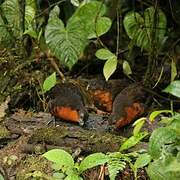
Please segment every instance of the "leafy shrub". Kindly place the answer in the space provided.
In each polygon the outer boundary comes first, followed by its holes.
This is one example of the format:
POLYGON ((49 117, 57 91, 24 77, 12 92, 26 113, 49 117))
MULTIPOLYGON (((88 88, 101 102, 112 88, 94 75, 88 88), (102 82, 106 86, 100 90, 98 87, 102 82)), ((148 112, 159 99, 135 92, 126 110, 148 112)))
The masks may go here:
POLYGON ((85 48, 89 43, 89 39, 93 38, 97 38, 97 36, 100 36, 107 32, 111 26, 111 20, 106 17, 101 17, 106 13, 105 5, 102 5, 102 3, 95 1, 79 6, 71 18, 67 22, 66 27, 60 18, 59 20, 59 9, 57 6, 51 11, 47 27, 46 26, 45 36, 46 42, 49 47, 51 51, 60 61, 71 69, 74 64, 78 61, 78 59, 83 52, 85 48))
MULTIPOLYGON (((19 7, 18 0, 6 0, 5 2, 0 5, 3 12, 8 22, 8 24, 4 24, 3 20, 2 19, 0 15, 0 41, 2 45, 3 43, 3 47, 5 47, 9 45, 11 45, 11 38, 12 38, 7 30, 7 28, 11 29, 14 37, 19 37, 23 35, 19 33, 21 32, 19 25, 20 24, 19 21, 20 20, 19 15, 19 11, 20 13, 19 7)), ((35 6, 34 2, 30 2, 33 0, 28 0, 27 3, 25 11, 25 27, 26 29, 31 28, 34 21, 35 15, 35 6)))
POLYGON ((127 14, 124 19, 124 21, 123 21, 126 32, 130 39, 132 39, 135 44, 136 45, 144 50, 150 50, 152 45, 152 41, 155 41, 157 48, 161 46, 165 36, 166 30, 166 26, 167 22, 166 17, 162 10, 157 8, 156 10, 154 7, 148 7, 144 12, 142 16, 138 13, 133 11, 128 13, 127 14), (155 36, 153 40, 152 38, 152 35, 153 31, 155 32, 155 36))
POLYGON ((100 153, 95 153, 88 156, 83 159, 80 163, 80 164, 74 162, 74 161, 71 155, 63 150, 59 149, 54 149, 45 153, 43 156, 54 163, 53 165, 54 171, 55 169, 54 177, 63 177, 63 179, 73 179, 73 180, 77 179, 82 179, 82 173, 87 170, 96 166, 101 165, 107 164, 108 170, 109 172, 109 176, 111 180, 115 180, 115 178, 119 172, 120 171, 121 171, 126 167, 127 163, 131 164, 132 158, 138 155, 135 153, 123 154, 119 152, 110 153, 106 154, 100 153))

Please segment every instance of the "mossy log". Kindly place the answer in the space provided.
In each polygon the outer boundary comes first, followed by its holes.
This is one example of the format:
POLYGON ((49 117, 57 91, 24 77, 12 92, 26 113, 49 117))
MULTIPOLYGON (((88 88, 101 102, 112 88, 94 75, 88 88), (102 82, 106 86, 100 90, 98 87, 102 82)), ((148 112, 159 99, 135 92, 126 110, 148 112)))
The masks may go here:
POLYGON ((61 126, 57 127, 49 127, 43 128, 36 130, 30 138, 28 144, 44 144, 49 146, 47 147, 53 148, 56 146, 70 150, 70 148, 72 152, 78 149, 80 149, 82 153, 103 152, 111 152, 118 151, 120 146, 125 139, 125 138, 105 132, 101 132, 93 130, 87 130, 77 126, 68 127, 66 126, 61 126))
MULTIPOLYGON (((24 135, 29 137, 27 144, 23 144, 22 150, 29 153, 34 152, 39 152, 45 151, 49 149, 56 148, 62 148, 70 152, 74 152, 79 148, 82 153, 103 152, 109 152, 118 151, 120 146, 125 139, 121 136, 109 133, 103 129, 103 125, 101 123, 101 128, 97 124, 97 129, 87 129, 87 127, 81 127, 76 124, 67 123, 60 121, 56 127, 53 125, 49 126, 46 124, 50 121, 51 117, 49 113, 35 113, 19 112, 6 119, 4 123, 7 128, 11 134, 15 134, 20 136, 24 135)), ((94 115, 94 121, 99 121, 102 119, 94 115)))

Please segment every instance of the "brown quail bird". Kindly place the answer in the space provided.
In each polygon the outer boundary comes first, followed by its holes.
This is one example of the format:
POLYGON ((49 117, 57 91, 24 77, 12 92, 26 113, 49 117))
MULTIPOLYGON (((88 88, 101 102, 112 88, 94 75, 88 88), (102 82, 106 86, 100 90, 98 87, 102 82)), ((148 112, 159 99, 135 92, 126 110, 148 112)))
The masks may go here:
POLYGON ((62 83, 58 84, 53 88, 52 89, 50 93, 49 110, 54 117, 59 119, 61 120, 78 123, 81 125, 83 125, 85 120, 87 117, 87 111, 86 111, 84 102, 83 97, 80 90, 78 86, 70 82, 66 83, 62 83))

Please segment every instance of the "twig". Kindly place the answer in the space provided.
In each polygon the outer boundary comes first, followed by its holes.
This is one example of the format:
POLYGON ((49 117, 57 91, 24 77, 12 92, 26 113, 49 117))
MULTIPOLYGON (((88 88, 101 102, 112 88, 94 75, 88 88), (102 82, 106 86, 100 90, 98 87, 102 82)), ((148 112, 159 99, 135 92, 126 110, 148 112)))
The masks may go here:
POLYGON ((60 70, 58 66, 53 57, 49 56, 48 55, 48 59, 55 70, 59 75, 61 78, 64 83, 66 79, 64 75, 60 70))

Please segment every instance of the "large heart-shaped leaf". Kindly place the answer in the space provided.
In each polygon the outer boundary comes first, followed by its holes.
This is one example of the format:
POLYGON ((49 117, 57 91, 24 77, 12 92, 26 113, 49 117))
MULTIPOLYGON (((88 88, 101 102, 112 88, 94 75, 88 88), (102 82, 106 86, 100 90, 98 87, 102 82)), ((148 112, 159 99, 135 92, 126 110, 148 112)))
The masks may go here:
POLYGON ((98 37, 97 36, 97 35, 100 36, 104 34, 110 29, 111 25, 111 19, 110 19, 106 17, 102 17, 105 13, 106 12, 106 8, 105 5, 100 2, 96 1, 93 1, 83 5, 79 8, 77 10, 74 14, 72 18, 76 17, 76 18, 78 17, 82 22, 84 25, 86 33, 87 31, 88 37, 89 39, 98 37))
POLYGON ((126 32, 130 39, 132 39, 138 47, 140 47, 146 50, 148 50, 150 49, 152 44, 151 41, 155 41, 157 46, 159 47, 162 43, 166 32, 166 28, 167 22, 166 17, 162 10, 159 9, 155 10, 154 7, 148 7, 144 12, 143 16, 136 12, 130 12, 125 16, 124 21, 123 21, 126 32), (155 35, 153 40, 152 37, 152 31, 155 35))
POLYGON ((93 24, 94 24, 93 27, 93 32, 88 35, 88 39, 95 38, 96 38, 106 33, 110 29, 111 25, 111 19, 110 19, 107 17, 100 17, 97 19, 97 23, 95 20, 93 24))
POLYGON ((104 15, 106 11, 106 9, 105 5, 100 2, 96 1, 94 1, 83 5, 79 8, 76 11, 72 17, 72 19, 75 17, 80 19, 85 26, 86 33, 87 31, 89 35, 91 33, 93 32, 93 28, 95 20, 95 19, 100 17, 104 15))
POLYGON ((82 22, 77 18, 71 18, 68 22, 66 27, 64 27, 64 25, 62 21, 58 18, 59 12, 59 8, 56 6, 51 12, 45 32, 46 43, 47 43, 49 47, 52 52, 60 61, 66 65, 71 69, 72 67, 77 61, 80 55, 81 54, 88 43, 86 31, 84 30, 84 26, 82 22))

